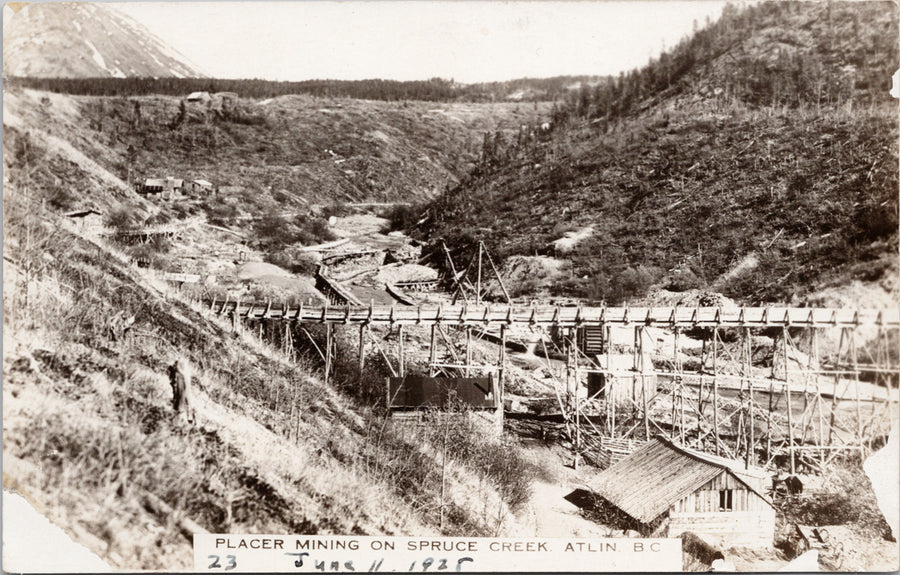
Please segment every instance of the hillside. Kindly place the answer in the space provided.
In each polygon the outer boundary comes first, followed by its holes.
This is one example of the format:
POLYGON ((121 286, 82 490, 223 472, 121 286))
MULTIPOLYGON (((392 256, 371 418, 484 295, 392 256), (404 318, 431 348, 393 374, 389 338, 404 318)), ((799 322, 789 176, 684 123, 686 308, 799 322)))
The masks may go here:
MULTIPOLYGON (((157 96, 126 98, 59 95, 12 87, 4 94, 4 122, 12 150, 32 140, 31 153, 49 161, 33 167, 32 179, 55 191, 49 201, 56 210, 76 209, 92 202, 103 208, 126 199, 146 212, 150 209, 130 191, 133 182, 168 176, 208 180, 224 192, 206 203, 205 209, 210 217, 253 215, 345 201, 394 202, 427 199, 460 179, 477 161, 483 132, 504 131, 514 133, 519 125, 537 122, 546 104, 491 104, 392 102, 289 96, 260 100, 215 96, 207 103, 189 103, 180 98, 157 96), (88 176, 95 168, 112 176, 113 180, 88 176)), ((196 212, 201 208, 181 206, 196 212)))
POLYGON ((501 147, 467 179, 426 210, 430 217, 416 232, 432 243, 436 263, 442 260, 438 239, 443 237, 462 260, 480 238, 515 272, 526 256, 559 257, 561 269, 541 281, 528 274, 513 288, 520 294, 548 291, 617 303, 645 295, 651 287, 671 290, 712 289, 746 302, 803 301, 819 289, 859 282, 887 282, 888 289, 895 289, 897 243, 897 114, 888 92, 897 57, 897 10, 891 3, 766 3, 740 11, 728 9, 721 19, 643 69, 574 95, 569 104, 556 110, 551 135, 501 147), (554 244, 568 233, 579 235, 579 241, 554 244))
POLYGON ((205 76, 182 55, 165 43, 136 21, 104 3, 41 2, 22 5, 8 3, 4 8, 3 50, 4 76, 22 76, 52 78, 153 77, 200 77, 205 76))
POLYGON ((213 532, 385 535, 484 535, 516 532, 530 516, 522 511, 541 466, 526 459, 513 441, 490 438, 476 422, 461 426, 459 419, 424 428, 403 426, 384 416, 381 395, 370 404, 355 397, 359 388, 380 386, 388 372, 372 348, 369 369, 344 395, 322 380, 320 369, 305 357, 263 343, 252 329, 233 331, 226 320, 213 318, 150 270, 138 269, 114 244, 84 236, 43 204, 36 183, 15 178, 4 185, 3 356, 4 489, 20 494, 47 517, 117 570, 190 570, 192 563, 191 533, 199 527, 213 532), (180 422, 174 415, 166 366, 183 357, 193 366, 194 425, 180 422), (441 450, 449 439, 458 451, 441 450))
MULTIPOLYGON (((344 393, 323 382, 318 364, 263 344, 253 332, 235 332, 159 278, 159 269, 140 269, 122 245, 81 235, 62 214, 70 208, 97 206, 107 219, 179 218, 192 229, 171 250, 216 252, 223 249, 220 237, 197 224, 207 216, 238 229, 256 230, 253 220, 236 220, 277 210, 304 210, 348 198, 384 198, 343 172, 366 161, 380 185, 423 197, 463 170, 478 153, 482 130, 505 130, 535 115, 535 106, 393 103, 288 96, 271 101, 241 100, 200 107, 172 97, 113 98, 79 97, 11 87, 4 95, 4 488, 25 496, 37 509, 116 569, 188 569, 192 560, 190 539, 184 536, 183 517, 212 532, 402 535, 522 533, 532 478, 543 472, 510 440, 488 438, 478 426, 453 426, 449 439, 462 450, 449 455, 440 450, 450 424, 412 430, 385 418, 379 401, 367 402, 357 390, 380 385, 389 372, 372 348, 369 371, 344 393), (224 189, 207 201, 160 202, 139 197, 130 184, 135 172, 208 178, 224 189), (197 423, 190 427, 174 419, 166 368, 178 357, 185 357, 195 369, 197 423), (199 142, 206 135, 216 139, 215 152, 199 142)), ((283 231, 283 222, 273 219, 275 232, 283 231)))

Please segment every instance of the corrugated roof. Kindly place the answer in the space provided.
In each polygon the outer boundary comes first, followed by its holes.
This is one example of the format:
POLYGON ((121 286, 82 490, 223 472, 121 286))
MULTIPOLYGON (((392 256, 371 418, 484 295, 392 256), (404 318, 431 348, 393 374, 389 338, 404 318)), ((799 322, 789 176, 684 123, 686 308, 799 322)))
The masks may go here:
POLYGON ((632 517, 644 523, 650 523, 670 508, 674 504, 723 472, 728 472, 771 505, 770 501, 752 485, 733 470, 740 463, 681 448, 662 438, 656 438, 638 449, 620 462, 599 475, 593 483, 596 492, 632 517))

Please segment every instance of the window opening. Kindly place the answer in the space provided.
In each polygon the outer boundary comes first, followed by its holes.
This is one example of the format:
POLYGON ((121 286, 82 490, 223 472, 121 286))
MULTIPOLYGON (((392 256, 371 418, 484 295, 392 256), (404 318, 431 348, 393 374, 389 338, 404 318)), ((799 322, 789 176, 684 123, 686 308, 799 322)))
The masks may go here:
POLYGON ((719 511, 733 511, 733 489, 725 489, 719 491, 719 511))

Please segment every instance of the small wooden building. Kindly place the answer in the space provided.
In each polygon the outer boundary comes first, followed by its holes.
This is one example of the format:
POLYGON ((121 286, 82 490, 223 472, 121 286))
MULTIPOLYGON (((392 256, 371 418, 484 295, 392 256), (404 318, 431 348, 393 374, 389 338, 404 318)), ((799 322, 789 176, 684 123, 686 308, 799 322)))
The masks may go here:
POLYGON ((97 234, 101 232, 103 228, 102 216, 102 212, 91 208, 83 210, 75 211, 65 214, 68 219, 74 224, 77 231, 84 234, 97 234))
POLYGON ((152 195, 161 194, 164 190, 167 182, 163 179, 157 178, 150 178, 143 180, 145 181, 136 185, 136 191, 146 195, 152 195))
POLYGON ((167 177, 165 180, 165 187, 163 191, 163 199, 173 199, 183 193, 185 184, 184 180, 180 178, 167 177))
POLYGON ((731 546, 765 547, 773 545, 775 525, 775 508, 765 492, 769 478, 763 470, 747 468, 740 462, 710 455, 678 446, 666 439, 655 438, 597 476, 593 486, 595 491, 610 503, 646 527, 648 535, 676 537, 687 531, 695 533, 714 545, 731 546))
POLYGON ((393 417, 422 424, 428 424, 422 417, 427 411, 436 409, 454 416, 466 417, 486 425, 484 429, 498 436, 502 434, 503 422, 502 400, 498 383, 493 377, 431 377, 419 375, 408 375, 404 377, 387 378, 387 401, 393 417))
POLYGON ((213 184, 206 180, 200 179, 190 181, 189 188, 192 193, 199 194, 207 194, 213 190, 213 184))
POLYGON ((469 409, 498 409, 500 404, 497 382, 490 377, 453 378, 449 377, 430 377, 418 375, 408 375, 404 377, 388 378, 388 406, 392 409, 414 409, 431 407, 446 409, 455 400, 469 409))
POLYGON ((183 193, 185 186, 184 179, 169 177, 163 179, 159 178, 154 178, 146 179, 143 183, 136 186, 136 191, 145 195, 161 195, 163 199, 171 199, 183 193))

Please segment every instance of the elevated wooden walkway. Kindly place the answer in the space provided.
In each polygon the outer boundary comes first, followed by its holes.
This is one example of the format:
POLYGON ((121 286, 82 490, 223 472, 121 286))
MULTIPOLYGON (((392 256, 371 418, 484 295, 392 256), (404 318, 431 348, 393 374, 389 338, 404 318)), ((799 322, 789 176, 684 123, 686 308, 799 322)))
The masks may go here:
POLYGON ((862 325, 893 329, 900 329, 900 309, 854 309, 755 307, 729 308, 707 307, 667 307, 663 308, 524 306, 496 305, 468 306, 464 305, 404 307, 378 305, 368 306, 291 306, 262 302, 206 300, 204 304, 215 314, 236 315, 240 319, 277 319, 302 323, 417 325, 431 325, 435 324, 488 327, 501 325, 573 327, 596 325, 671 327, 758 327, 854 328, 862 325))

